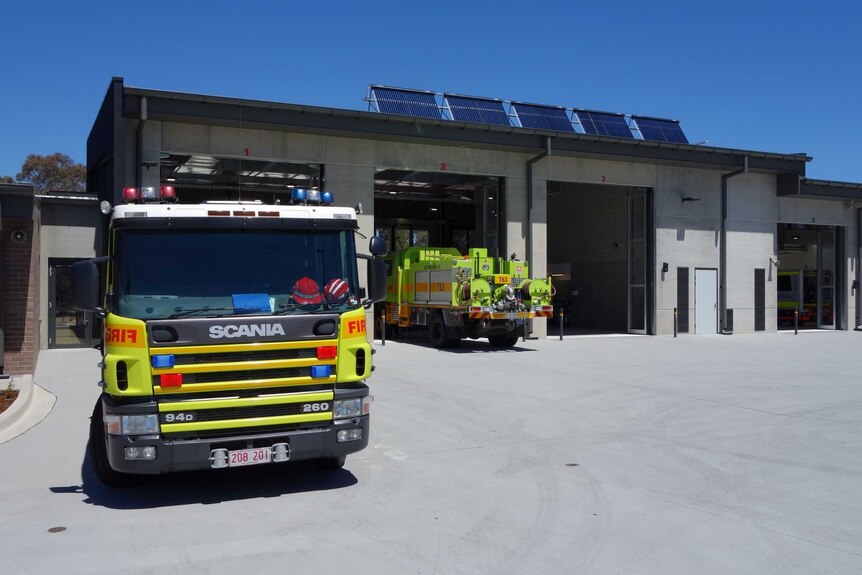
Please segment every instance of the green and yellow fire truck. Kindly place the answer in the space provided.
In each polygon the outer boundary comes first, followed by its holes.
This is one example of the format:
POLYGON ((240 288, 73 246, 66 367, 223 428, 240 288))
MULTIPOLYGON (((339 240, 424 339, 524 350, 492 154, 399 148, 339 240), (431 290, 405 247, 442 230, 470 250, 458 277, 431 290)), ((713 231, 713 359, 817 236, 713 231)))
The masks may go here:
POLYGON ((107 485, 120 486, 140 475, 315 459, 322 467, 341 468, 347 455, 368 446, 370 392, 365 382, 372 372, 372 351, 367 338, 365 310, 385 295, 384 239, 374 237, 370 243, 371 256, 357 256, 353 240, 358 224, 354 209, 331 206, 331 193, 294 189, 290 205, 265 205, 258 202, 180 204, 172 187, 127 189, 122 193, 126 203, 113 207, 103 201, 102 210, 107 216, 107 255, 73 265, 74 297, 77 308, 96 312, 105 323, 101 368, 103 392, 94 409, 90 431, 91 457, 98 476, 107 485), (369 260, 369 295, 358 284, 357 257, 369 260))
POLYGON ((553 316, 551 278, 530 279, 527 262, 489 257, 486 248, 471 248, 465 256, 453 248, 429 247, 411 247, 387 256, 387 288, 384 318, 389 329, 427 329, 433 345, 440 348, 458 345, 462 338, 487 338, 493 347, 511 347, 516 343, 525 321, 532 318, 553 316))

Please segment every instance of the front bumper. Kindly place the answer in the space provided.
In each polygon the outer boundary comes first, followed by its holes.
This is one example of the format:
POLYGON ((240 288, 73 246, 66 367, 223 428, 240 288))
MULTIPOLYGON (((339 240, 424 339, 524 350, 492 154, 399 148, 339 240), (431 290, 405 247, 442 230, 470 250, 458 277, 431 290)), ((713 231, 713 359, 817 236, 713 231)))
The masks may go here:
MULTIPOLYGON (((107 456, 111 468, 122 473, 151 475, 176 472, 211 469, 211 452, 215 449, 233 450, 266 447, 281 443, 288 443, 290 452, 289 461, 297 461, 336 457, 360 451, 368 446, 370 423, 370 415, 363 415, 358 417, 322 422, 313 427, 265 433, 255 433, 253 426, 234 435, 191 439, 170 439, 160 435, 144 436, 107 435, 107 456), (156 450, 156 458, 152 460, 126 460, 124 451, 126 447, 141 447, 154 446, 156 450), (340 430, 361 429, 361 439, 339 443, 336 436, 340 430)), ((109 397, 103 396, 103 408, 106 413, 134 413, 151 412, 156 405, 152 403, 123 406, 116 405, 109 397)), ((340 390, 336 392, 336 397, 355 396, 364 396, 368 394, 367 387, 363 385, 360 390, 345 393, 340 390)))
POLYGON ((211 469, 210 454, 213 449, 243 449, 253 447, 266 447, 279 443, 287 443, 290 447, 290 461, 296 461, 335 457, 357 452, 367 447, 370 415, 332 422, 327 428, 291 431, 286 433, 264 434, 253 434, 220 438, 189 440, 165 440, 158 436, 133 437, 108 435, 107 446, 108 457, 111 467, 119 472, 135 474, 154 474, 211 469), (154 460, 125 460, 123 448, 131 446, 140 447, 155 446, 158 454, 154 460), (340 443, 336 441, 338 430, 362 428, 362 440, 340 443))

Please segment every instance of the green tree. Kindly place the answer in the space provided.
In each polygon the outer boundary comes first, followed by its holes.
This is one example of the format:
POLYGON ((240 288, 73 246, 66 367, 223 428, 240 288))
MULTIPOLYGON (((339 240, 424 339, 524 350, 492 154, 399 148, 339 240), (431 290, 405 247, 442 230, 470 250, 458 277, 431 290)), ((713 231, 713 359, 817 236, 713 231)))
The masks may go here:
POLYGON ((0 184, 4 184, 13 183, 16 181, 10 176, 0 176, 0 184))
POLYGON ((45 156, 34 154, 28 155, 23 164, 21 170, 16 176, 17 181, 32 183, 38 193, 44 193, 50 190, 77 191, 84 191, 86 184, 86 169, 82 164, 78 164, 69 156, 60 152, 45 156))

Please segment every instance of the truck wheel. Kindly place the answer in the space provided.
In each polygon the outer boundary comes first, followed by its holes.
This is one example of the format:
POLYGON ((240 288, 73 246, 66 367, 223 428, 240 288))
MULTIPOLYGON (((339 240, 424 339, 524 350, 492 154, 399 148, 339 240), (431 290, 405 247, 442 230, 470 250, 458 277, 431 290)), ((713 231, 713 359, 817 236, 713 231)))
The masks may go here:
POLYGON ((437 348, 444 348, 449 346, 449 341, 446 326, 443 317, 441 313, 434 313, 431 322, 429 330, 432 345, 437 348))
POLYGON ((508 348, 513 347, 517 343, 518 339, 518 334, 511 334, 493 335, 488 337, 490 343, 492 347, 508 348))
POLYGON ((116 488, 129 486, 138 482, 138 476, 115 471, 110 465, 107 455, 106 433, 104 427, 102 413, 102 401, 99 397, 94 408, 90 424, 90 455, 94 470, 101 482, 107 486, 116 488))
POLYGON ((315 463, 318 469, 324 471, 331 471, 341 469, 345 465, 346 459, 345 455, 335 457, 318 459, 315 463))

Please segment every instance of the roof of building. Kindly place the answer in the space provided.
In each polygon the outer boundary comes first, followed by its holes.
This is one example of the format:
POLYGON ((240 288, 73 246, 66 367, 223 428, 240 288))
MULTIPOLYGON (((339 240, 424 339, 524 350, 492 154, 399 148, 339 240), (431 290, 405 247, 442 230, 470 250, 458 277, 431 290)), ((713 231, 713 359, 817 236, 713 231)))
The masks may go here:
POLYGON ((741 167, 747 157, 751 171, 804 174, 804 165, 813 158, 803 153, 787 154, 701 145, 674 143, 488 124, 333 108, 128 87, 123 87, 125 117, 140 118, 142 97, 147 99, 146 110, 149 119, 267 129, 283 129, 357 137, 364 136, 402 141, 422 141, 453 145, 466 145, 537 153, 545 150, 550 138, 552 154, 637 160, 697 167, 723 167, 734 169, 741 167))

